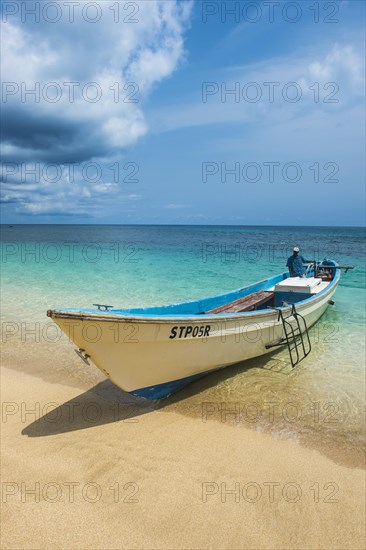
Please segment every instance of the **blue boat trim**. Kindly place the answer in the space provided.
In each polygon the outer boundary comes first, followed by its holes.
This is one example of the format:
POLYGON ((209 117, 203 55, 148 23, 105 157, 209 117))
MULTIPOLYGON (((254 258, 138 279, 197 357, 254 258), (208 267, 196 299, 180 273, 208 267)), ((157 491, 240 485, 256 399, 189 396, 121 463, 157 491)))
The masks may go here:
MULTIPOLYGON (((133 316, 137 318, 149 318, 154 316, 165 317, 184 318, 195 316, 200 316, 206 311, 213 309, 226 303, 260 290, 264 290, 289 277, 289 272, 284 272, 258 282, 253 283, 245 287, 221 294, 173 304, 157 306, 153 306, 134 308, 117 308, 111 309, 107 312, 101 311, 95 308, 69 308, 55 309, 54 311, 60 311, 73 313, 78 312, 96 314, 105 314, 107 313, 115 315, 128 316, 133 316)), ((226 316, 226 314, 215 314, 215 317, 219 316, 226 316)))
MULTIPOLYGON (((170 317, 183 320, 188 318, 199 317, 207 311, 257 291, 267 289, 273 286, 277 283, 289 277, 289 272, 284 272, 269 278, 227 293, 169 305, 122 309, 120 308, 111 309, 107 312, 92 308, 65 308, 52 310, 55 312, 72 313, 78 312, 86 314, 109 314, 122 317, 131 316, 137 319, 147 319, 155 317, 159 317, 168 321, 170 317)), ((337 263, 333 260, 328 260, 322 265, 335 268, 333 270, 334 278, 327 287, 317 294, 308 296, 303 296, 301 303, 318 298, 331 289, 339 281, 341 269, 337 269, 337 263)), ((229 313, 229 317, 253 315, 252 311, 247 312, 229 313)), ((227 313, 215 314, 215 317, 228 317, 227 313)), ((308 276, 312 276, 311 272, 308 276)))
POLYGON ((208 371, 173 381, 139 389, 128 392, 134 395, 150 399, 158 399, 169 396, 177 392, 185 386, 192 382, 201 378, 205 376, 210 373, 214 372, 220 369, 214 369, 209 371, 208 371))

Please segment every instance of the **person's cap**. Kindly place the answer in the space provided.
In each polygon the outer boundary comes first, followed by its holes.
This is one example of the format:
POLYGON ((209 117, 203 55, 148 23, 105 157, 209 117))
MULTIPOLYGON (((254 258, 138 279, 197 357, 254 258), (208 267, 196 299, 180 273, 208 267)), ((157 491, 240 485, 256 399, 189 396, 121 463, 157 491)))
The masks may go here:
POLYGON ((295 246, 293 249, 293 252, 299 252, 300 251, 299 247, 295 246))

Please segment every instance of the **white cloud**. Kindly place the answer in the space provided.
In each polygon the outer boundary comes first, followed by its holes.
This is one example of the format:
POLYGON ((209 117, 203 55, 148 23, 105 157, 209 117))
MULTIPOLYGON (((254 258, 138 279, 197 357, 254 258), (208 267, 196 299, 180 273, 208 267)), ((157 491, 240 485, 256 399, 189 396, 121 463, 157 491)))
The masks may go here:
MULTIPOLYGON (((4 140, 1 145, 4 162, 50 162, 67 163, 114 159, 148 132, 143 105, 154 86, 174 72, 184 58, 184 33, 189 23, 192 2, 153 0, 132 3, 107 1, 98 4, 103 14, 96 24, 89 23, 80 15, 88 2, 81 0, 76 7, 74 21, 70 23, 64 2, 59 2, 63 17, 58 22, 51 24, 41 19, 37 25, 30 16, 22 23, 20 17, 10 17, 2 26, 2 81, 6 83, 8 94, 3 105, 5 125, 4 140), (35 89, 39 98, 25 92, 35 89), (131 5, 136 13, 131 15, 131 5)), ((117 185, 111 184, 104 178, 94 184, 77 175, 72 182, 63 169, 62 177, 54 184, 41 175, 34 183, 40 194, 35 196, 35 191, 18 193, 17 186, 23 183, 18 177, 6 182, 4 194, 7 200, 18 201, 18 210, 33 214, 69 210, 80 211, 79 202, 95 194, 100 200, 105 195, 120 191, 117 185)), ((131 200, 136 200, 137 195, 131 195, 131 200)))
POLYGON ((178 209, 187 208, 191 208, 191 205, 183 204, 169 203, 171 204, 166 205, 165 208, 170 209, 178 209))
POLYGON ((317 60, 310 63, 308 69, 308 79, 319 81, 337 81, 341 80, 346 83, 353 88, 354 92, 361 91, 362 94, 365 80, 364 77, 363 65, 361 56, 354 49, 351 45, 342 46, 336 43, 323 60, 317 60))
POLYGON ((332 114, 337 110, 351 108, 363 98, 365 83, 363 59, 354 45, 336 43, 320 60, 311 56, 291 56, 265 60, 267 61, 245 66, 228 67, 217 72, 214 77, 204 75, 199 87, 200 102, 196 98, 190 102, 182 105, 160 109, 150 114, 149 119, 153 130, 157 132, 189 127, 216 124, 238 123, 275 124, 301 118, 316 107, 325 113, 332 107, 332 114), (224 92, 237 89, 237 94, 224 92), (299 101, 290 101, 297 96, 299 101))
POLYGON ((79 15, 72 24, 64 18, 55 23, 24 24, 9 18, 2 28, 3 59, 2 78, 5 83, 14 83, 18 91, 9 86, 6 101, 8 107, 14 105, 39 117, 54 117, 73 124, 90 125, 89 132, 98 132, 100 141, 104 140, 114 147, 123 147, 133 143, 148 131, 141 105, 153 86, 171 74, 177 67, 184 54, 183 34, 188 23, 192 3, 172 1, 151 0, 138 3, 137 23, 123 22, 129 11, 121 11, 124 3, 120 3, 119 23, 113 21, 113 7, 116 3, 108 0, 101 4, 103 17, 95 24, 87 23, 79 15), (39 101, 25 90, 35 90, 36 86, 39 101))
POLYGON ((128 197, 129 199, 134 200, 139 200, 143 198, 143 195, 139 194, 129 194, 128 197))
POLYGON ((100 184, 93 185, 93 191, 99 193, 109 193, 117 189, 117 184, 113 183, 102 183, 100 184))

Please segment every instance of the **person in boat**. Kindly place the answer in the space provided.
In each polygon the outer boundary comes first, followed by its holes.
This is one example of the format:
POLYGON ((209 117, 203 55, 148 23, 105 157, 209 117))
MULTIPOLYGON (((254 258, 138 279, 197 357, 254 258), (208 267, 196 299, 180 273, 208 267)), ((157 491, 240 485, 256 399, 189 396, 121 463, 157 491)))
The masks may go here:
POLYGON ((300 249, 296 245, 293 249, 293 255, 288 258, 286 266, 289 270, 291 277, 304 277, 306 269, 303 264, 310 263, 310 261, 304 259, 300 254, 300 249))

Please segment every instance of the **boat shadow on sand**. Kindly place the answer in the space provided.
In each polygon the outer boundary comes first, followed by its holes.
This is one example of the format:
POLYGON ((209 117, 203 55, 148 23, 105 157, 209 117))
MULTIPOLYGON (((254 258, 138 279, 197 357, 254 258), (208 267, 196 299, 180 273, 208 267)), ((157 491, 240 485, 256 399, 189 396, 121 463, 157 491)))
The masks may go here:
POLYGON ((222 382, 228 383, 233 377, 251 370, 260 368, 288 376, 291 372, 288 367, 288 363, 283 362, 282 368, 273 368, 273 360, 277 366, 278 362, 273 356, 266 359, 258 358, 239 363, 216 371, 190 384, 178 392, 164 399, 151 400, 129 394, 120 389, 107 379, 103 381, 81 394, 59 406, 54 407, 55 403, 49 403, 43 409, 44 414, 23 429, 21 434, 30 437, 42 437, 81 430, 117 422, 122 422, 128 424, 138 423, 140 416, 172 406, 178 412, 181 405, 190 398, 200 394, 222 382))

